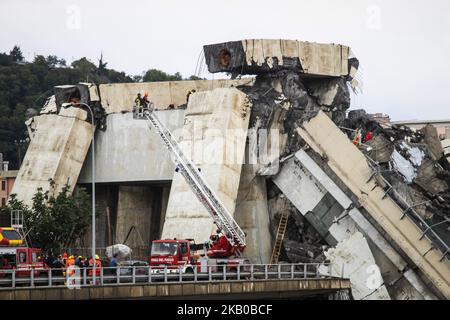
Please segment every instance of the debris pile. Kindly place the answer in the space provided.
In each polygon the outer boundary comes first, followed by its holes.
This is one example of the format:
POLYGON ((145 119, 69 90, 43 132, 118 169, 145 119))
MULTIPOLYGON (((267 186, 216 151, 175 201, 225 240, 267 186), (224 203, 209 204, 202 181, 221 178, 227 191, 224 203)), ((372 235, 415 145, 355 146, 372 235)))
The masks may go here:
MULTIPOLYGON (((361 147, 366 151, 368 157, 374 161, 378 166, 379 171, 382 175, 406 201, 415 206, 415 210, 425 219, 430 219, 438 222, 450 218, 450 169, 443 152, 441 143, 438 137, 436 128, 430 125, 421 130, 416 131, 407 127, 394 125, 381 126, 372 117, 362 110, 349 112, 349 116, 344 122, 344 127, 356 131, 360 130, 364 133, 371 132, 375 138, 365 143, 368 148, 361 147)), ((352 131, 346 130, 347 135, 352 139, 352 131)))
MULTIPOLYGON (((406 211, 405 202, 410 204, 431 226, 450 218, 450 169, 434 127, 428 126, 419 132, 406 127, 391 125, 382 126, 363 110, 347 111, 350 107, 350 90, 357 91, 357 70, 360 62, 341 46, 341 53, 346 51, 345 61, 329 65, 340 65, 339 72, 331 68, 320 69, 312 67, 311 58, 302 48, 317 45, 299 42, 297 51, 293 55, 289 46, 297 47, 292 42, 281 40, 280 44, 271 40, 244 40, 240 42, 234 42, 205 46, 206 61, 211 72, 229 72, 234 77, 246 74, 257 75, 253 86, 243 86, 237 87, 247 94, 253 106, 250 124, 251 128, 261 129, 280 128, 280 134, 285 137, 280 152, 282 158, 294 153, 306 145, 295 130, 303 123, 316 116, 319 111, 325 112, 333 121, 367 156, 370 163, 397 192, 392 196, 406 211), (261 44, 262 50, 256 49, 261 44)), ((272 184, 268 183, 269 210, 271 215, 272 235, 276 235, 280 212, 285 209, 291 211, 289 226, 285 237, 283 258, 289 261, 316 261, 324 258, 322 254, 325 243, 306 221, 272 184)), ((448 223, 443 223, 436 228, 443 239, 448 238, 448 223)), ((327 65, 326 61, 333 61, 332 56, 322 51, 323 56, 320 65, 327 65)), ((321 51, 316 48, 316 53, 321 51)))

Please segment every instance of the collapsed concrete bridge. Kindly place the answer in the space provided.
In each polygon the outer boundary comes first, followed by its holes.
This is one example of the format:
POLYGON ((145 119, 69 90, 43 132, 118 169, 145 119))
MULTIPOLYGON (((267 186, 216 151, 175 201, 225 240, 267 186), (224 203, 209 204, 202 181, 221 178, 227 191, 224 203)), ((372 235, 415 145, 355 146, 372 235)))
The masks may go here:
MULTIPOLYGON (((204 46, 205 58, 210 72, 229 72, 235 77, 242 75, 256 75, 256 77, 229 80, 93 85, 60 86, 38 116, 28 121, 31 142, 13 191, 28 205, 37 187, 48 188, 48 178, 56 182, 53 192, 57 192, 68 181, 72 187, 91 183, 91 165, 87 156, 94 132, 86 112, 75 108, 62 109, 61 105, 74 97, 95 107, 97 124, 96 137, 96 170, 98 223, 97 238, 101 247, 125 241, 131 230, 136 231, 126 240, 133 248, 147 247, 154 238, 193 238, 199 242, 206 241, 214 229, 211 219, 175 169, 157 135, 149 132, 144 123, 132 119, 132 105, 137 92, 149 92, 159 118, 181 142, 182 148, 201 169, 208 182, 247 234, 247 255, 256 263, 268 263, 282 212, 291 212, 280 259, 293 262, 320 262, 327 259, 345 264, 356 299, 421 299, 450 298, 449 263, 444 249, 421 235, 420 230, 409 220, 399 219, 405 212, 376 186, 365 156, 341 131, 348 120, 346 114, 350 105, 350 89, 358 90, 357 72, 359 63, 347 46, 320 44, 287 40, 244 40, 204 46), (372 286, 367 285, 368 273, 374 265, 381 278, 372 286)), ((449 191, 444 182, 433 176, 438 195, 442 197, 449 191)))

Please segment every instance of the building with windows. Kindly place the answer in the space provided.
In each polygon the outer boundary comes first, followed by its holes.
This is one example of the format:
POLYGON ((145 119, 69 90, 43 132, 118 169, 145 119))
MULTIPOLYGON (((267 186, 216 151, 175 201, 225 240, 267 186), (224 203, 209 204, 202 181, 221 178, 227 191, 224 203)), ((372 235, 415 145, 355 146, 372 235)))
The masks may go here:
POLYGON ((18 173, 18 171, 12 170, 8 170, 8 163, 5 161, 3 161, 0 171, 0 207, 1 207, 5 206, 11 193, 14 183, 18 173))

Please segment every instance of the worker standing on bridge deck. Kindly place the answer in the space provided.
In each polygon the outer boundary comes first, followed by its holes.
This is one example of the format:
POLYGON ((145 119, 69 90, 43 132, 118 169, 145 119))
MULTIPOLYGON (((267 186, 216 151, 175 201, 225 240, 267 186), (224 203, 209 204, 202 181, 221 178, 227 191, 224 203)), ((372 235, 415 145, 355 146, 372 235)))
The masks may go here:
POLYGON ((116 275, 117 273, 117 264, 116 255, 112 255, 114 256, 110 259, 109 266, 110 269, 111 267, 110 272, 111 274, 116 275))
POLYGON ((148 111, 152 112, 154 108, 153 103, 149 101, 149 96, 148 92, 145 92, 143 99, 143 101, 144 111, 148 111))
POLYGON ((68 256, 66 252, 64 252, 62 256, 62 261, 64 265, 65 266, 67 262, 68 256))
POLYGON ((98 255, 95 255, 95 262, 94 262, 92 258, 89 261, 89 265, 90 269, 89 272, 89 276, 92 277, 93 273, 93 267, 94 263, 95 263, 96 273, 97 280, 98 282, 98 277, 100 277, 102 265, 100 258, 98 255))
POLYGON ((144 105, 144 101, 139 92, 135 100, 135 112, 138 114, 142 114, 144 105))

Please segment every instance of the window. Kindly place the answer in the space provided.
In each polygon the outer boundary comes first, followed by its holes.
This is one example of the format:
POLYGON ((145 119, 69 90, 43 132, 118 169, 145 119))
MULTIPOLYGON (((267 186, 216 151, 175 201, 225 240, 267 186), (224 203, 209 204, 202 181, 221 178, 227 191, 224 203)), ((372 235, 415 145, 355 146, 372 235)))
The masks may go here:
POLYGON ((20 252, 19 255, 19 263, 26 263, 26 252, 20 252))
POLYGON ((5 255, 0 255, 0 266, 3 268, 8 269, 13 267, 16 263, 15 258, 16 260, 16 256, 13 254, 3 254, 5 255))
POLYGON ((10 240, 20 240, 22 239, 17 231, 13 230, 3 230, 1 233, 4 238, 10 240))
POLYGON ((172 256, 176 255, 178 247, 178 244, 174 242, 157 242, 152 244, 151 255, 154 256, 172 256))
POLYGON ((1 201, 1 207, 7 206, 6 205, 6 198, 2 198, 1 201))
POLYGON ((178 254, 183 255, 187 253, 187 243, 180 243, 180 253, 178 254))
POLYGON ((5 191, 6 189, 6 181, 4 180, 3 179, 1 185, 2 191, 5 191))
POLYGON ((32 263, 34 263, 38 262, 38 257, 36 252, 32 252, 32 263))

